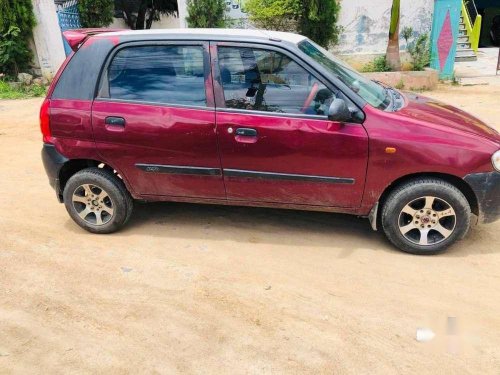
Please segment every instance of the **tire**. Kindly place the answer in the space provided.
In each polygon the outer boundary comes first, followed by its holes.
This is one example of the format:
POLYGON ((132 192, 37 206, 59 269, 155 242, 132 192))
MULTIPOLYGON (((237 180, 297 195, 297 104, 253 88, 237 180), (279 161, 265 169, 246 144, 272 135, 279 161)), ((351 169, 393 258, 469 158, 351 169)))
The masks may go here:
POLYGON ((448 182, 434 178, 419 178, 403 184, 390 193, 382 207, 381 220, 384 233, 391 243, 404 252, 421 255, 432 255, 442 252, 448 247, 457 241, 461 240, 469 231, 471 219, 471 209, 467 200, 460 190, 448 182))
POLYGON ((75 173, 68 181, 64 189, 63 196, 65 206, 71 218, 82 228, 90 232, 98 234, 105 234, 115 232, 127 223, 131 216, 133 209, 133 200, 122 181, 110 171, 99 168, 88 168, 75 173))

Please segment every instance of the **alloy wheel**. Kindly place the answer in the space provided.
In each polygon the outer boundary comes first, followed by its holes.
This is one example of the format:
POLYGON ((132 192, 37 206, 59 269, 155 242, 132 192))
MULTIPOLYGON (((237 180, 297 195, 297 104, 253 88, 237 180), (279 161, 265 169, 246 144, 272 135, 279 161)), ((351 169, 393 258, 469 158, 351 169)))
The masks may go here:
POLYGON ((82 220, 92 225, 99 226, 107 224, 112 218, 114 214, 113 202, 107 192, 99 186, 91 184, 82 184, 75 189, 72 196, 72 203, 75 210, 82 220))
POLYGON ((445 240, 451 236, 454 231, 456 224, 456 215, 455 211, 451 205, 443 199, 432 196, 424 196, 411 201, 404 206, 399 215, 398 224, 400 232, 408 241, 421 246, 428 246, 437 244, 445 240))

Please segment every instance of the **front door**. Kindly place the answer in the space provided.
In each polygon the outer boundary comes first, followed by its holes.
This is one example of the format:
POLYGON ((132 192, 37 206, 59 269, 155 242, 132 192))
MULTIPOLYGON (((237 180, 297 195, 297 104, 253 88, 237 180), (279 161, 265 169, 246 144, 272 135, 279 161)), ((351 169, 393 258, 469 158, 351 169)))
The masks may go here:
POLYGON ((219 43, 216 48, 212 46, 212 53, 217 54, 218 64, 214 67, 217 107, 217 126, 224 179, 228 199, 235 201, 248 201, 340 207, 356 207, 360 205, 364 186, 368 154, 368 139, 363 125, 351 123, 343 124, 327 120, 327 111, 334 97, 342 94, 315 77, 304 64, 285 51, 271 46, 267 47, 225 43, 219 43))
POLYGON ((105 69, 98 95, 92 106, 92 125, 98 151, 104 160, 123 174, 136 193, 143 195, 172 196, 204 198, 226 198, 221 172, 215 128, 215 115, 209 65, 208 43, 157 43, 133 44, 119 47, 112 56, 105 69))

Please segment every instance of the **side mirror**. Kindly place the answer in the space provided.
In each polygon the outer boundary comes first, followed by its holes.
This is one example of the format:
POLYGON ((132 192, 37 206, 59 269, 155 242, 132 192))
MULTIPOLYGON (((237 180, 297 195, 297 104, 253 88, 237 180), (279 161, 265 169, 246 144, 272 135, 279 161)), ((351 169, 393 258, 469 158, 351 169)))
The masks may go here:
POLYGON ((335 98, 331 104, 329 109, 328 118, 330 121, 339 122, 346 122, 352 119, 351 113, 346 103, 343 99, 335 98))

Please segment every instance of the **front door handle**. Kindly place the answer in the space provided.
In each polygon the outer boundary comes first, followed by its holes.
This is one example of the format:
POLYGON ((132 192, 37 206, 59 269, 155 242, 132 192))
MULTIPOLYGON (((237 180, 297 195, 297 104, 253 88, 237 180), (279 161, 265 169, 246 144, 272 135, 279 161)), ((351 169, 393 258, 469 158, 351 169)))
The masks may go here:
POLYGON ((252 137, 256 137, 257 135, 257 131, 256 129, 248 128, 237 128, 235 132, 236 137, 237 136, 252 137))
POLYGON ((257 134, 258 136, 257 130, 252 128, 237 128, 235 131, 235 141, 241 143, 256 143, 258 139, 257 134))
POLYGON ((125 126, 125 119, 122 117, 121 117, 110 116, 105 118, 105 124, 107 125, 123 127, 125 126))

